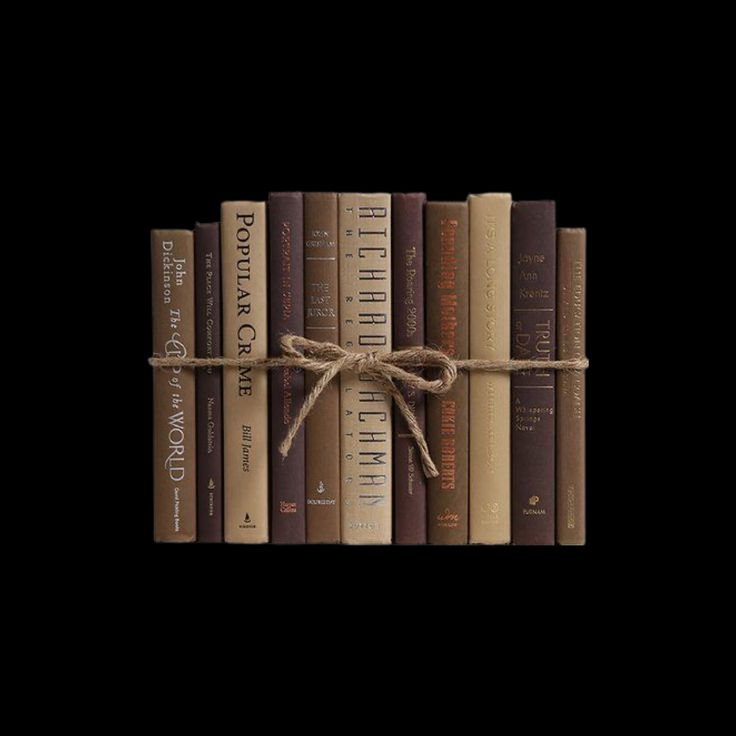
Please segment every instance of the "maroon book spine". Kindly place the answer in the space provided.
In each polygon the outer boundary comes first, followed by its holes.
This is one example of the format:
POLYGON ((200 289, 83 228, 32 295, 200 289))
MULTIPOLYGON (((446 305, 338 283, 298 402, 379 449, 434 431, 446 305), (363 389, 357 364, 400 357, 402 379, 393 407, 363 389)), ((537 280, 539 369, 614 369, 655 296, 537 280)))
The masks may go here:
MULTIPOLYGON (((424 316, 424 210, 426 195, 422 193, 392 195, 392 288, 393 327, 392 350, 425 345, 424 316)), ((394 505, 394 540, 395 544, 418 545, 427 543, 427 485, 414 440, 400 411, 394 406, 394 456, 393 485, 394 505)), ((423 393, 409 387, 401 387, 402 394, 414 412, 421 430, 425 432, 425 398, 423 393)))
MULTIPOLYGON (((285 367, 270 371, 270 416, 271 494, 272 511, 271 542, 278 544, 304 544, 306 540, 305 507, 305 455, 304 426, 301 427, 293 442, 287 457, 282 457, 278 449, 304 399, 304 376, 301 370, 285 367)), ((269 264, 270 268, 269 311, 269 352, 275 356, 281 354, 280 338, 286 333, 304 335, 303 197, 301 192, 270 193, 269 200, 269 264)))
MULTIPOLYGON (((511 386, 512 414, 512 543, 518 545, 552 545, 555 541, 555 371, 538 369, 512 374, 511 386)), ((512 203, 511 217, 512 359, 554 360, 556 340, 556 248, 555 203, 550 201, 512 203)))
MULTIPOLYGON (((199 542, 221 542, 223 537, 222 399, 222 369, 218 367, 199 368, 196 378, 197 433, 197 538, 199 542)), ((196 356, 204 358, 221 357, 221 283, 219 223, 204 224, 196 224, 194 234, 195 261, 196 339, 196 356)))
MULTIPOLYGON (((429 347, 439 349, 452 359, 467 359, 469 352, 469 235, 468 206, 466 202, 430 202, 425 209, 426 237, 426 340, 429 347)), ((429 450, 440 474, 427 481, 428 544, 449 545, 463 545, 468 543, 469 467, 469 377, 467 372, 460 371, 452 388, 444 394, 427 396, 427 440, 429 450)))

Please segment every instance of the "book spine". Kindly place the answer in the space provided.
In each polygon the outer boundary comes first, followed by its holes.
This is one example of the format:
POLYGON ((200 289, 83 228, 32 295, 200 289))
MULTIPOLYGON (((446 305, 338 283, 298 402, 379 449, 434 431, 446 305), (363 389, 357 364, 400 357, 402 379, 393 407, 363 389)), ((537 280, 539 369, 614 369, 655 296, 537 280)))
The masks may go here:
MULTIPOLYGON (((198 369, 196 379, 197 415, 197 537, 199 542, 221 542, 223 536, 222 475, 222 369, 217 366, 198 369)), ((221 357, 220 245, 219 238, 219 223, 203 224, 197 223, 194 232, 195 267, 196 337, 196 357, 211 358, 221 357)))
MULTIPOLYGON (((470 372, 469 455, 469 495, 470 509, 469 540, 471 544, 509 544, 511 539, 510 373, 470 372)), ((511 196, 507 194, 485 194, 469 197, 470 285, 470 358, 503 361, 510 358, 510 224, 511 196)))
MULTIPOLYGON (((468 358, 469 336, 468 208, 466 203, 450 202, 428 202, 426 208, 426 329, 428 346, 440 349, 454 359, 468 358)), ((451 390, 441 396, 427 396, 427 434, 429 450, 439 470, 439 476, 428 480, 428 543, 450 545, 467 544, 468 538, 468 374, 460 372, 451 390)))
MULTIPOLYGON (((338 380, 333 380, 324 390, 306 420, 305 439, 306 471, 306 534, 308 543, 338 543, 340 539, 340 388, 338 380)), ((339 342, 339 329, 338 206, 336 193, 304 193, 304 245, 305 337, 318 341, 339 342)), ((309 393, 317 380, 314 374, 308 372, 305 376, 305 392, 309 393)))
MULTIPOLYGON (((268 381, 266 371, 242 367, 223 369, 223 400, 224 538, 227 543, 263 543, 268 541, 268 381)), ((224 357, 267 358, 268 346, 267 323, 267 289, 266 208, 263 202, 225 202, 221 209, 221 240, 223 335, 222 341, 224 357)))
MULTIPOLYGON (((341 375, 341 540, 348 544, 390 544, 392 532, 392 432, 391 398, 381 385, 362 376, 346 373, 341 375)), ((345 349, 354 352, 391 351, 391 200, 388 194, 340 194, 339 201, 340 345, 345 349)))
MULTIPOLYGON (((557 377, 557 542, 562 545, 585 545, 585 371, 561 371, 557 377)), ((558 311, 557 315, 558 359, 579 359, 585 357, 586 230, 582 229, 559 229, 557 233, 558 261, 557 284, 558 311)))
MULTIPOLYGON (((511 382, 512 398, 512 542, 519 545, 549 545, 555 542, 555 371, 539 370, 513 373, 511 382)), ((512 357, 518 359, 555 360, 556 304, 556 238, 554 201, 516 202, 512 205, 511 220, 512 254, 512 357)))
MULTIPOLYGON (((424 207, 427 195, 421 193, 392 195, 392 264, 393 350, 424 346, 424 207)), ((413 438, 399 409, 394 406, 394 430, 393 453, 394 541, 398 544, 417 545, 427 543, 426 481, 413 438)), ((411 387, 401 386, 401 391, 409 406, 413 410, 420 428, 425 433, 425 398, 423 393, 411 387)))
MULTIPOLYGON (((154 405, 154 537, 156 542, 190 542, 196 540, 196 454, 195 421, 196 404, 194 371, 186 368, 156 368, 153 377, 154 405)), ((193 356, 195 347, 194 250, 192 231, 183 230, 152 230, 151 235, 152 269, 153 356, 184 358, 193 356)))
MULTIPOLYGON (((278 449, 304 399, 304 372, 292 367, 283 367, 272 371, 270 377, 271 443, 271 542, 279 544, 304 544, 306 540, 305 501, 305 457, 304 428, 300 429, 293 441, 288 456, 283 457, 278 449)), ((279 355, 281 351, 280 339, 285 334, 304 335, 303 250, 303 197, 301 192, 270 193, 268 210, 269 223, 270 297, 269 326, 269 343, 271 355, 279 355)))

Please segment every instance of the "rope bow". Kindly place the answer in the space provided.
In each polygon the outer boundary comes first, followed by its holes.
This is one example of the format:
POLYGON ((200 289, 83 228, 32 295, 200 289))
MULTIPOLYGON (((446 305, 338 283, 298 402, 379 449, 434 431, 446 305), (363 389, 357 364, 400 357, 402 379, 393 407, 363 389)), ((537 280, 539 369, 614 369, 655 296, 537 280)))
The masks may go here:
POLYGON ((281 340, 283 355, 294 359, 300 367, 320 375, 290 427, 286 436, 279 447, 279 451, 285 458, 299 429, 321 394, 333 378, 343 371, 354 372, 378 383, 395 401, 417 445, 425 474, 436 478, 438 472, 429 452, 426 440, 415 416, 395 382, 400 381, 405 385, 427 393, 442 394, 451 388, 457 377, 457 369, 453 360, 440 351, 426 348, 414 348, 389 352, 373 352, 361 353, 349 352, 334 343, 313 341, 297 335, 284 335, 281 340), (430 381, 412 370, 435 368, 439 370, 438 378, 430 381))

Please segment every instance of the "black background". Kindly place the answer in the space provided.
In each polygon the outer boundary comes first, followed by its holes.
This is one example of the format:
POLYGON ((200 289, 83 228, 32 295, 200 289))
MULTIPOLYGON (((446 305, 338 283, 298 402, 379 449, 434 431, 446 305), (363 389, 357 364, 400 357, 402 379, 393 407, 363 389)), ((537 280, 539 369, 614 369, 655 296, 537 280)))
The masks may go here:
POLYGON ((557 591, 591 585, 614 574, 621 550, 616 551, 614 530, 620 522, 616 499, 621 494, 616 445, 610 441, 618 407, 604 362, 616 330, 616 318, 610 307, 617 285, 617 253, 621 250, 614 193, 620 164, 615 147, 602 145, 595 135, 596 122, 582 109, 542 126, 536 116, 504 125, 492 122, 483 107, 455 117, 440 103, 397 114, 346 114, 305 116, 303 126, 289 125, 279 118, 257 119, 246 110, 215 120, 200 112, 191 118, 168 114, 162 105, 147 112, 139 124, 139 145, 126 149, 118 164, 131 183, 126 222, 119 227, 132 269, 128 278, 129 336, 133 347, 129 369, 137 381, 124 408, 132 440, 123 472, 131 489, 124 537, 143 558, 142 573, 159 596, 168 595, 154 585, 157 580, 206 580, 208 586, 242 579, 243 591, 268 587, 290 595, 303 586, 311 597, 340 591, 343 598, 388 591, 403 597, 440 590, 436 605, 450 605, 458 585, 472 595, 485 595, 503 581, 534 590, 546 585, 557 591), (145 362, 151 351, 149 230, 153 228, 191 228, 195 222, 217 221, 221 200, 266 199, 270 190, 325 191, 425 191, 430 200, 464 200, 468 193, 509 190, 516 199, 556 199, 558 225, 588 228, 587 352, 592 364, 587 376, 587 546, 580 548, 515 548, 481 547, 445 548, 198 545, 165 545, 152 543, 151 370, 145 362))
MULTIPOLYGON (((156 12, 127 12, 90 24, 55 25, 58 47, 21 86, 26 96, 14 114, 21 130, 9 139, 26 177, 9 176, 12 192, 32 203, 31 233, 8 247, 6 269, 28 295, 8 305, 8 340, 30 304, 42 304, 42 319, 20 325, 50 358, 31 392, 38 401, 28 413, 28 389, 9 384, 21 407, 8 413, 10 468, 24 449, 25 483, 8 484, 7 528, 22 527, 24 536, 9 551, 34 562, 19 571, 28 587, 12 599, 40 636, 69 648, 59 663, 80 660, 89 641, 97 661, 88 666, 104 695, 112 692, 107 671, 133 664, 135 695, 165 709, 166 724, 203 710, 208 720, 240 704, 239 720, 250 724, 260 682, 279 698, 275 717, 327 717, 343 682, 373 722, 381 705, 407 702, 413 722, 426 713, 456 727, 458 715, 508 703, 495 695, 513 689, 523 698, 522 718, 557 683, 566 685, 566 705, 579 683, 590 683, 599 712, 614 718, 617 710, 601 700, 596 664, 639 662, 661 638, 662 624, 704 598, 687 583, 710 580, 693 554, 693 526, 707 482, 685 479, 690 441, 679 457, 659 436, 666 430, 683 431, 682 409, 698 401, 688 371, 656 362, 682 349, 681 318, 699 310, 701 281, 670 279, 662 264, 694 261, 662 227, 683 212, 678 234, 700 255, 708 249, 696 225, 715 191, 708 175, 693 179, 684 164, 709 157, 707 136, 689 153, 689 115, 711 101, 712 58, 700 74, 682 48, 659 49, 661 22, 614 12, 602 17, 524 6, 514 20, 500 7, 481 15, 461 6, 416 9, 364 7, 273 6, 277 18, 265 20, 258 3, 208 20, 205 5, 156 12), (464 199, 469 192, 510 191, 516 199, 555 198, 559 224, 588 228, 587 379, 588 542, 584 548, 294 547, 153 544, 152 540, 150 229, 215 220, 224 199, 264 199, 270 190, 425 191, 431 199, 464 199), (660 612, 649 605, 663 594, 663 576, 671 566, 682 599, 660 612), (465 654, 485 666, 482 678, 462 676, 465 654), (418 662, 426 681, 419 698, 408 698, 418 662), (186 698, 186 685, 205 672, 209 683, 186 698), (310 694, 310 711, 294 705, 297 692, 310 694), (66 195, 64 210, 52 218, 48 209, 66 195), (12 422, 30 413, 23 436, 12 422), (397 635, 397 645, 376 636, 388 629, 397 635), (687 491, 687 503, 674 503, 678 485, 687 491), (331 669, 326 678, 313 676, 320 663, 331 669), (678 546, 689 560, 671 565, 678 546), (88 351, 100 365, 79 364, 88 351), (167 684, 179 698, 160 697, 167 684), (225 685, 240 694, 221 698, 225 685)), ((138 715, 128 696, 117 716, 138 715)))

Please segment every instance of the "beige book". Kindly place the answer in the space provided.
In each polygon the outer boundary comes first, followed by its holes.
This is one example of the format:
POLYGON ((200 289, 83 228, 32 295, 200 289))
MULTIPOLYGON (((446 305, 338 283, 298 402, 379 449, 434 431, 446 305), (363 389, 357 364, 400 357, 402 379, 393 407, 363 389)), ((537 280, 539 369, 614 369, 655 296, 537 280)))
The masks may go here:
MULTIPOLYGON (((196 539, 196 492, 195 373, 190 368, 155 368, 154 373, 154 537, 156 542, 190 542, 196 539)), ((195 341, 194 256, 193 232, 186 230, 153 230, 151 234, 153 326, 153 356, 183 358, 194 357, 195 341)))
MULTIPOLYGON (((341 376, 341 540, 347 544, 390 544, 392 535, 392 399, 380 385, 353 374, 346 373, 341 376)), ((391 351, 391 200, 389 194, 341 194, 339 198, 339 244, 340 344, 344 349, 355 352, 391 351)))
MULTIPOLYGON (((470 470, 470 509, 469 540, 471 544, 509 544, 511 540, 510 427, 510 374, 473 371, 470 375, 470 470)), ((510 222, 511 194, 483 194, 469 196, 470 260, 470 358, 502 360, 510 358, 510 222)))
MULTIPOLYGON (((223 368, 223 433, 224 509, 224 538, 227 543, 263 543, 269 540, 268 513, 268 379, 266 370, 250 368, 227 368, 223 368)), ((267 320, 267 294, 266 205, 261 202, 225 202, 221 208, 221 248, 223 327, 222 344, 225 357, 267 357, 268 345, 267 320)))

